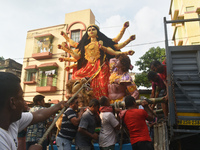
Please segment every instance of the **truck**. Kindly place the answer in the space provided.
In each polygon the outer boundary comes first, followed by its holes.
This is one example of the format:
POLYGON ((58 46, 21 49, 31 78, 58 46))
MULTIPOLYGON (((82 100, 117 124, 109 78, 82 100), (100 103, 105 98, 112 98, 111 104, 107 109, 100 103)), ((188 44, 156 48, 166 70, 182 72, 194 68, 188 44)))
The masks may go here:
POLYGON ((171 20, 167 21, 165 16, 164 19, 165 44, 166 50, 166 59, 167 73, 168 105, 169 111, 168 116, 168 120, 161 122, 154 126, 154 144, 155 150, 180 150, 178 149, 187 150, 193 150, 200 149, 200 45, 171 46, 168 45, 168 37, 167 24, 176 23, 182 23, 187 22, 200 21, 200 18, 189 19, 181 20, 171 20))

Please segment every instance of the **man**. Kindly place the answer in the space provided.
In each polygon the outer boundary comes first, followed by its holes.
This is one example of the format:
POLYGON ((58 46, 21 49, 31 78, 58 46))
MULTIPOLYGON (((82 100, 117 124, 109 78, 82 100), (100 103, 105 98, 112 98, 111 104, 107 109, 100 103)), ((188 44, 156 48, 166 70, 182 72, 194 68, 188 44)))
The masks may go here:
POLYGON ((118 121, 114 115, 113 113, 113 109, 110 105, 110 101, 107 97, 103 96, 100 99, 100 104, 101 106, 99 110, 100 110, 101 125, 101 129, 99 137, 99 145, 101 150, 113 150, 115 149, 115 145, 117 141, 116 133, 117 132, 115 131, 120 129, 120 125, 118 121))
POLYGON ((157 72, 160 77, 163 81, 166 87, 166 93, 165 98, 166 102, 161 104, 162 106, 162 108, 166 119, 168 116, 168 90, 167 86, 168 88, 167 81, 167 72, 165 63, 165 59, 162 64, 158 61, 155 61, 151 62, 150 66, 151 70, 157 72))
POLYGON ((159 95, 162 89, 164 92, 166 89, 166 87, 163 81, 157 73, 153 71, 150 71, 148 74, 148 79, 152 84, 152 89, 151 98, 157 98, 159 95))
MULTIPOLYGON (((163 81, 157 73, 153 71, 150 71, 148 74, 148 79, 152 84, 152 89, 151 96, 149 97, 154 98, 155 98, 159 97, 159 94, 161 98, 162 97, 165 95, 166 95, 166 87, 163 81)), ((155 105, 156 104, 151 104, 153 105, 152 108, 153 110, 155 105)), ((163 104, 160 105, 163 106, 163 104)), ((163 108, 165 108, 164 106, 163 108)))
POLYGON ((158 61, 156 60, 152 62, 151 61, 150 67, 152 71, 159 73, 159 75, 163 81, 166 81, 167 76, 166 65, 165 63, 164 65, 164 60, 162 64, 158 61))
MULTIPOLYGON (((56 113, 56 112, 64 107, 65 102, 63 101, 52 107, 44 109, 39 110, 35 112, 29 113, 31 112, 24 112, 22 113, 24 106, 23 92, 21 87, 20 84, 20 79, 15 75, 11 73, 5 72, 0 72, 0 96, 1 94, 0 101, 1 105, 0 106, 0 150, 17 150, 18 144, 17 137, 18 133, 28 126, 39 122, 44 121, 52 115, 56 113)), ((38 145, 33 145, 28 149, 31 150, 42 150, 42 146, 38 145)))
MULTIPOLYGON (((150 66, 151 70, 157 73, 158 73, 158 74, 163 81, 166 87, 167 87, 167 74, 166 65, 164 64, 165 62, 164 60, 162 64, 158 61, 154 61, 152 62, 151 62, 150 66)), ((166 94, 166 98, 167 100, 167 96, 166 94)))
POLYGON ((130 138, 133 150, 154 150, 153 145, 153 144, 149 135, 148 126, 147 128, 146 120, 151 121, 153 120, 153 113, 148 106, 148 102, 144 101, 142 103, 143 108, 144 106, 144 110, 142 109, 138 109, 134 97, 133 97, 130 95, 125 97, 125 105, 127 109, 127 110, 124 116, 124 123, 125 123, 128 130, 129 130, 130 138))
POLYGON ((64 112, 61 127, 61 129, 57 136, 56 141, 58 149, 59 150, 70 150, 71 148, 72 141, 75 137, 78 127, 81 117, 83 113, 83 109, 81 109, 81 110, 78 117, 77 118, 77 113, 75 112, 78 108, 78 103, 79 99, 78 97, 74 97, 71 101, 69 105, 70 105, 68 109, 64 112))
MULTIPOLYGON (((42 137, 46 130, 47 121, 48 122, 50 122, 50 119, 47 119, 47 120, 32 125, 27 128, 26 139, 26 149, 28 150, 31 145, 33 145, 39 141, 42 137)), ((45 103, 44 98, 46 98, 42 95, 36 95, 33 99, 34 105, 35 106, 31 108, 29 112, 34 112, 38 110, 46 108, 45 107, 45 103)), ((47 140, 48 139, 44 140, 43 145, 42 143, 43 150, 46 150, 47 146, 47 140)))
MULTIPOLYGON (((26 136, 27 128, 24 129, 20 132, 18 134, 18 150, 26 150, 26 136)), ((29 108, 28 104, 24 101, 24 107, 23 112, 28 112, 30 108, 29 108)))
POLYGON ((110 69, 113 70, 113 71, 110 76, 109 80, 108 89, 108 96, 112 103, 119 101, 122 101, 125 96, 127 95, 131 95, 136 99, 140 98, 139 97, 139 93, 135 84, 132 78, 128 72, 129 69, 131 65, 130 60, 130 58, 124 54, 119 54, 121 55, 116 56, 116 58, 112 59, 110 63, 112 68, 110 69), (114 69, 113 68, 112 66, 114 66, 114 69), (114 65, 113 64, 114 62, 114 65))
POLYGON ((97 125, 96 119, 100 119, 96 117, 98 117, 99 104, 100 105, 98 100, 96 99, 92 99, 89 103, 89 107, 83 114, 81 118, 76 137, 76 149, 79 150, 93 150, 92 139, 98 140, 98 135, 99 134, 95 133, 96 123, 97 125))

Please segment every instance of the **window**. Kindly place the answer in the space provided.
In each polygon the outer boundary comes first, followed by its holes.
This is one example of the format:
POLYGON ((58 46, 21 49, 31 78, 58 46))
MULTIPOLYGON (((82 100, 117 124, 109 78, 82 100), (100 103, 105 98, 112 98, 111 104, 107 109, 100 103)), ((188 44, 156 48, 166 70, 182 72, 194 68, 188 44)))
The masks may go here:
POLYGON ((38 84, 40 85, 37 85, 41 87, 44 86, 56 86, 57 82, 57 69, 53 69, 53 70, 42 71, 44 70, 39 71, 39 78, 38 82, 39 80, 38 84))
POLYGON ((38 82, 37 82, 39 87, 50 86, 55 86, 56 88, 57 78, 57 74, 58 76, 57 69, 58 71, 58 66, 56 62, 51 62, 53 63, 44 63, 38 66, 39 69, 38 82))
POLYGON ((195 45, 200 45, 200 42, 193 42, 190 44, 195 45))
POLYGON ((52 48, 51 39, 48 37, 44 38, 40 38, 40 40, 37 40, 37 44, 36 49, 37 47, 37 53, 48 52, 52 52, 52 48))
POLYGON ((36 81, 36 72, 34 71, 27 71, 27 76, 26 81, 36 81))
POLYGON ((24 81, 25 84, 35 84, 36 83, 37 73, 37 69, 38 69, 36 65, 31 65, 24 68, 26 70, 25 74, 26 74, 24 81))
POLYGON ((80 31, 79 30, 77 31, 72 31, 71 34, 71 39, 76 42, 79 42, 80 40, 80 31))
MULTIPOLYGON (((80 30, 75 30, 77 31, 72 31, 71 34, 71 39, 76 42, 78 43, 80 40, 80 30)), ((76 48, 72 47, 70 48, 73 50, 76 48)), ((71 57, 70 53, 69 56, 71 57)))
POLYGON ((188 12, 195 11, 195 10, 194 6, 189 6, 187 7, 186 8, 186 12, 188 12))

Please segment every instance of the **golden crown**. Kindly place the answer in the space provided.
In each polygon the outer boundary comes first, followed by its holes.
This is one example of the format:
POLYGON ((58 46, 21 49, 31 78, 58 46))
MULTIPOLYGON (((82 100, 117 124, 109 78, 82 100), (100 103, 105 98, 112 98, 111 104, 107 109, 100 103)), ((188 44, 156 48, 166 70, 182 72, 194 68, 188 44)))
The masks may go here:
POLYGON ((97 28, 99 31, 99 27, 95 24, 91 24, 87 27, 87 31, 89 27, 93 27, 93 26, 97 28))

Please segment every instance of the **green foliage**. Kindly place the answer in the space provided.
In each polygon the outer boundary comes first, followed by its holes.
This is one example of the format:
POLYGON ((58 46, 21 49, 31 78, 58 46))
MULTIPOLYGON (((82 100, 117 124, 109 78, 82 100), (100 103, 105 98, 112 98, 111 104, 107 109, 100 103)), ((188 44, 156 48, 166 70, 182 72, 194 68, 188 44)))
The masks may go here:
POLYGON ((139 61, 138 62, 137 60, 135 65, 138 66, 139 66, 139 70, 142 71, 142 70, 147 71, 149 71, 150 63, 155 60, 161 61, 161 62, 165 59, 164 55, 165 57, 165 50, 164 48, 156 47, 157 48, 154 47, 150 48, 142 57, 141 56, 139 61))
POLYGON ((5 60, 3 56, 1 56, 0 58, 0 62, 2 60, 5 60))
POLYGON ((135 65, 139 67, 138 69, 141 71, 144 71, 140 74, 137 74, 135 77, 135 82, 138 87, 140 86, 144 86, 148 88, 149 86, 150 88, 151 84, 148 80, 147 75, 150 70, 150 63, 155 60, 161 61, 162 62, 165 58, 165 50, 164 48, 156 47, 157 48, 153 47, 149 49, 143 56, 139 58, 141 60, 137 61, 136 61, 135 65))
POLYGON ((143 72, 140 74, 136 74, 135 76, 135 80, 134 81, 137 86, 137 87, 142 86, 149 88, 151 85, 151 84, 148 79, 147 76, 147 72, 143 71, 145 72, 143 72))

